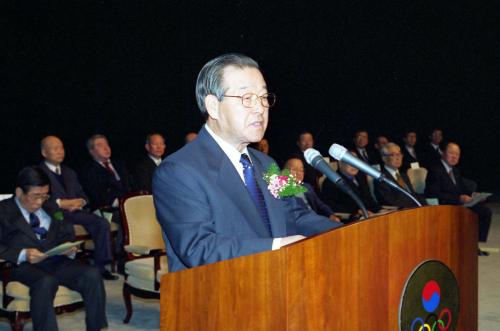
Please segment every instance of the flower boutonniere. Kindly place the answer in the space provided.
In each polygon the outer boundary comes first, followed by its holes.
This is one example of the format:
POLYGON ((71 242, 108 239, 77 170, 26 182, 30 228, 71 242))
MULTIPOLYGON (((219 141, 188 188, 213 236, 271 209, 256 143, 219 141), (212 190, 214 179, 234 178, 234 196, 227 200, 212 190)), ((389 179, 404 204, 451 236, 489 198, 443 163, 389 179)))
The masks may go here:
POLYGON ((267 184, 270 192, 275 198, 283 198, 287 197, 294 196, 301 193, 307 192, 307 188, 302 185, 296 179, 290 172, 289 169, 284 169, 282 172, 276 163, 272 163, 266 172, 265 172, 263 177, 267 184))
POLYGON ((57 221, 62 221, 64 219, 64 215, 62 211, 58 210, 60 211, 55 212, 53 215, 53 219, 57 221))

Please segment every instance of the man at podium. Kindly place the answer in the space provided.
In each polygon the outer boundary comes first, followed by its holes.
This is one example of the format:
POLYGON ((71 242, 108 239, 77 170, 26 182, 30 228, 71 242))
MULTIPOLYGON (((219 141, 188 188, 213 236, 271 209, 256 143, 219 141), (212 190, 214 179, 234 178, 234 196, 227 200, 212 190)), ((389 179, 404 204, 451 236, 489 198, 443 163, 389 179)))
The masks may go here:
POLYGON ((334 228, 341 225, 304 208, 293 198, 276 198, 270 191, 262 176, 275 160, 247 145, 262 140, 268 123, 268 111, 275 104, 276 96, 269 92, 258 65, 252 58, 239 54, 225 54, 209 61, 199 73, 196 86, 197 103, 206 122, 198 134, 198 138, 164 160, 155 173, 153 181, 153 192, 157 218, 163 229, 170 272, 278 248, 299 240, 334 228))

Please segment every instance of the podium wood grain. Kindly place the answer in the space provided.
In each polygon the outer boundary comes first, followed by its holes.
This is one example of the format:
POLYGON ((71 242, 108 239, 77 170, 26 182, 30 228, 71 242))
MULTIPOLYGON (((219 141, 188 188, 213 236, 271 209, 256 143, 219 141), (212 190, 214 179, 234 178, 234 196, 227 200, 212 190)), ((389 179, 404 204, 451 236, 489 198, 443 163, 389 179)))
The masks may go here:
POLYGON ((302 241, 282 249, 229 260, 165 275, 161 282, 161 330, 287 330, 294 331, 315 330, 398 330, 398 312, 404 284, 411 273, 422 262, 431 259, 440 260, 452 270, 459 282, 461 302, 457 330, 477 330, 477 230, 477 218, 464 207, 434 206, 395 212, 349 225, 302 241))

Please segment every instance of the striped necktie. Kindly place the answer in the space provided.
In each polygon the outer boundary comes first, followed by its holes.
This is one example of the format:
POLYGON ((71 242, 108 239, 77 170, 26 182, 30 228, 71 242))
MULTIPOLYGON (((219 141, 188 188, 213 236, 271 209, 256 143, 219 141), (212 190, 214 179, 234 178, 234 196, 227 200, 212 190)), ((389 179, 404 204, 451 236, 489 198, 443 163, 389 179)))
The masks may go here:
POLYGON ((269 216, 263 194, 258 185, 255 177, 254 170, 253 166, 247 154, 241 154, 240 162, 243 166, 243 172, 245 184, 250 195, 255 204, 262 219, 266 225, 272 237, 272 230, 270 224, 269 216))
POLYGON ((48 230, 40 226, 40 221, 38 217, 35 213, 30 213, 29 216, 30 222, 29 222, 32 229, 39 237, 40 240, 44 240, 46 238, 48 230))

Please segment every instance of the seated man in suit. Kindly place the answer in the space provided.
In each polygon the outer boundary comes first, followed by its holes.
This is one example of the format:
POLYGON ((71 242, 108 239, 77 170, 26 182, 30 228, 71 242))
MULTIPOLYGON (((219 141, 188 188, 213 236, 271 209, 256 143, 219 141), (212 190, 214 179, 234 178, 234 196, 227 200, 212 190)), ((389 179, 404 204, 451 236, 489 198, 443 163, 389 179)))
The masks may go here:
MULTIPOLYGON (((307 189, 309 191, 297 195, 297 199, 299 199, 301 203, 305 204, 306 208, 314 210, 317 214, 322 215, 328 218, 333 221, 340 221, 340 219, 334 215, 333 210, 318 197, 313 188, 310 184, 304 182, 303 184, 307 189)), ((291 158, 286 161, 284 168, 289 169, 291 175, 293 175, 298 182, 303 182, 304 176, 304 165, 301 159, 295 158, 291 158)))
POLYGON ((442 156, 443 153, 441 147, 442 142, 443 138, 442 130, 438 129, 434 129, 429 136, 430 142, 422 147, 421 156, 421 160, 425 168, 432 168, 435 164, 440 165, 442 156))
POLYGON ((62 164, 65 157, 65 150, 62 142, 57 136, 47 136, 41 142, 41 153, 45 160, 40 164, 40 168, 46 173, 50 181, 51 193, 51 201, 57 204, 63 211, 66 220, 72 223, 82 225, 90 235, 95 244, 94 257, 95 264, 101 273, 103 278, 107 280, 115 280, 119 278, 111 273, 104 267, 112 260, 110 240, 110 226, 108 221, 104 218, 91 213, 84 209, 88 202, 88 200, 79 182, 75 171, 68 167, 62 164))
POLYGON ((381 148, 388 143, 389 143, 389 141, 387 137, 383 135, 378 135, 375 140, 374 146, 375 150, 374 154, 373 152, 375 162, 372 164, 377 164, 382 165, 382 160, 380 152, 381 148))
POLYGON ((108 326, 105 311, 105 291, 102 279, 97 268, 81 264, 73 260, 76 249, 71 249, 60 255, 48 257, 44 252, 65 242, 74 240, 74 234, 72 224, 54 217, 59 209, 51 203, 44 204, 49 198, 50 181, 46 174, 39 167, 28 167, 21 170, 18 175, 15 192, 15 197, 0 202, 0 258, 10 262, 15 266, 11 272, 11 279, 22 283, 30 288, 30 311, 35 331, 57 331, 58 329, 53 303, 59 284, 82 294, 86 313, 86 325, 88 331, 97 331, 108 326))
POLYGON ((402 169, 405 171, 410 168, 412 163, 419 162, 419 155, 417 155, 416 145, 417 143, 417 133, 412 130, 405 132, 403 139, 404 145, 402 150, 403 154, 403 164, 402 169))
POLYGON ((372 151, 368 149, 369 141, 369 136, 367 131, 363 130, 359 130, 355 132, 353 139, 353 144, 354 146, 353 150, 356 154, 356 156, 365 162, 369 164, 377 164, 378 160, 376 155, 372 151))
MULTIPOLYGON (((460 174, 460 170, 456 167, 460 158, 460 147, 454 143, 448 143, 443 153, 441 161, 429 170, 426 181, 425 195, 431 198, 438 198, 440 204, 458 205, 462 205, 472 199, 473 192, 470 191, 464 182, 464 178, 460 174)), ((479 240, 486 243, 491 223, 492 211, 483 203, 481 202, 469 208, 479 216, 479 240)), ((488 253, 480 250, 479 255, 488 255, 488 253)))
MULTIPOLYGON (((338 173, 365 205, 370 216, 380 211, 380 207, 373 197, 370 191, 367 180, 366 175, 355 168, 346 163, 339 161, 339 168, 338 173)), ((322 193, 325 202, 335 210, 338 212, 347 213, 351 214, 350 221, 357 219, 362 215, 359 207, 353 199, 347 194, 330 181, 326 180, 323 185, 322 193)), ((355 155, 354 151, 349 153, 355 155)))
MULTIPOLYGON (((423 204, 425 204, 425 199, 416 193, 408 177, 404 171, 400 171, 402 164, 403 156, 400 147, 394 143, 388 143, 381 149, 384 166, 381 171, 387 178, 392 180, 409 193, 416 198, 423 204)), ((384 205, 396 206, 400 208, 405 208, 416 207, 415 202, 405 195, 383 182, 375 181, 375 192, 378 202, 384 205)))
POLYGON ((247 56, 236 54, 226 54, 209 61, 198 75, 196 93, 198 105, 206 121, 196 140, 167 157, 156 171, 153 180, 153 195, 158 220, 164 232, 169 268, 172 272, 201 265, 278 248, 301 239, 341 226, 305 208, 294 197, 277 198, 272 195, 262 176, 275 161, 263 153, 248 147, 250 143, 259 142, 264 135, 268 121, 268 112, 275 102, 275 95, 268 92, 265 81, 256 62, 247 56))
POLYGON ((322 174, 313 167, 307 163, 304 157, 304 151, 310 148, 314 148, 314 139, 312 133, 308 131, 304 131, 299 134, 296 144, 297 144, 298 150, 292 154, 292 157, 300 159, 304 165, 305 172, 304 177, 304 182, 310 184, 318 194, 319 190, 319 185, 318 180, 322 174))
POLYGON ((130 175, 124 163, 119 160, 115 160, 111 161, 111 150, 107 139, 104 135, 96 134, 89 138, 87 142, 87 148, 93 159, 84 166, 81 172, 82 185, 90 200, 90 205, 92 210, 103 207, 118 207, 118 200, 125 194, 131 191, 130 180, 130 175))
POLYGON ((154 172, 161 162, 165 151, 165 141, 163 136, 158 133, 150 134, 146 137, 145 148, 148 154, 144 156, 140 160, 136 162, 133 175, 134 179, 134 190, 139 191, 145 191, 152 192, 152 180, 154 172))

